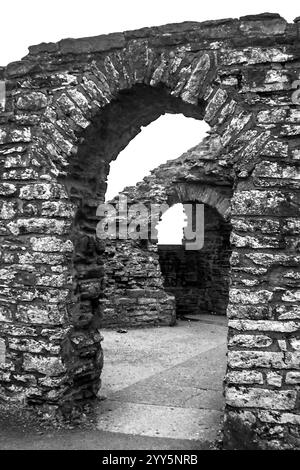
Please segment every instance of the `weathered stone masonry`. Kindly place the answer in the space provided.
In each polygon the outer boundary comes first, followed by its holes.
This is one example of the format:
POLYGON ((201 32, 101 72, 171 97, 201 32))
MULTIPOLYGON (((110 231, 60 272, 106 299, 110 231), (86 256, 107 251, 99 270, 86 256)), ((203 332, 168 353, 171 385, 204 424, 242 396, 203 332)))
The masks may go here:
MULTIPOLYGON (((167 162, 154 170, 135 186, 126 188, 110 202, 116 208, 120 197, 126 198, 128 207, 133 207, 138 201, 147 207, 150 215, 151 204, 160 204, 166 208, 175 203, 205 203, 204 247, 199 251, 186 251, 184 245, 175 246, 157 246, 157 240, 151 238, 151 224, 148 228, 148 242, 133 240, 110 240, 103 255, 104 261, 105 287, 104 291, 102 327, 126 326, 173 325, 177 317, 186 314, 198 314, 209 313, 225 315, 228 302, 230 255, 230 202, 232 194, 232 177, 219 165, 215 163, 210 167, 207 160, 214 161, 214 149, 210 147, 210 138, 205 138, 201 143, 178 158, 167 162)), ((117 219, 112 220, 117 224, 117 219)))
POLYGON ((161 325, 174 325, 176 321, 175 301, 172 295, 168 295, 164 288, 163 279, 155 246, 142 247, 139 242, 117 241, 108 241, 104 255, 104 294, 101 300, 102 311, 101 328, 120 327, 131 327, 161 325))
POLYGON ((206 163, 213 170, 215 163, 231 174, 233 185, 231 204, 231 282, 227 314, 229 318, 228 367, 226 378, 225 445, 229 447, 294 448, 300 446, 299 383, 300 379, 299 326, 299 155, 300 116, 299 105, 292 101, 293 83, 300 78, 299 23, 289 24, 278 15, 269 14, 233 20, 163 26, 92 38, 72 39, 31 47, 27 57, 6 67, 2 72, 7 91, 6 109, 0 116, 1 207, 1 252, 0 339, 5 341, 5 362, 1 362, 1 401, 65 407, 97 393, 102 366, 101 335, 97 332, 101 314, 99 300, 103 295, 103 243, 95 239, 96 207, 104 198, 109 163, 146 124, 165 112, 180 112, 208 122, 212 130, 210 139, 214 157, 206 163))

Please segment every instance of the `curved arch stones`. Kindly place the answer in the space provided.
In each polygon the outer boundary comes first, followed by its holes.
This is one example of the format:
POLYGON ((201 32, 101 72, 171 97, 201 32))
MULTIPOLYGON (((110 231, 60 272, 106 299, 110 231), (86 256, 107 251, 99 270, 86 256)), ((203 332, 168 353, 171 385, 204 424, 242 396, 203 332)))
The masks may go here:
POLYGON ((7 403, 25 403, 65 408, 96 394, 102 365, 101 336, 97 331, 103 272, 101 261, 103 246, 95 238, 95 208, 104 198, 109 163, 144 126, 165 112, 179 112, 205 120, 210 124, 214 158, 206 160, 209 167, 216 162, 231 174, 234 189, 231 209, 233 230, 232 281, 229 306, 228 370, 226 378, 225 445, 229 447, 296 448, 299 444, 299 388, 300 374, 299 341, 299 257, 297 250, 299 239, 299 153, 300 115, 298 102, 292 101, 293 85, 300 75, 299 23, 289 24, 277 14, 266 14, 233 20, 169 25, 92 38, 72 39, 30 47, 28 56, 0 70, 1 76, 6 85, 6 106, 0 117, 0 149, 1 181, 0 186, 1 252, 0 336, 1 340, 0 397, 7 403))

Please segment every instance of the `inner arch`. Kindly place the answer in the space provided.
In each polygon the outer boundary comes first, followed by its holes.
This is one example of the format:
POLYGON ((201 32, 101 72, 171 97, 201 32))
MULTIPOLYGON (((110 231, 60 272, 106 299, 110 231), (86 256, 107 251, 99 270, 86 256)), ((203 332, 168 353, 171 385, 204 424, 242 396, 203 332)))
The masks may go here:
MULTIPOLYGON (((204 203, 204 218, 203 222, 204 236, 204 246, 199 250, 187 250, 184 241, 177 243, 158 243, 159 262, 164 281, 164 285, 166 292, 175 297, 177 318, 181 318, 187 315, 226 315, 229 295, 230 263, 231 247, 230 242, 231 224, 222 217, 215 208, 204 203)), ((170 210, 180 205, 176 204, 170 210)))

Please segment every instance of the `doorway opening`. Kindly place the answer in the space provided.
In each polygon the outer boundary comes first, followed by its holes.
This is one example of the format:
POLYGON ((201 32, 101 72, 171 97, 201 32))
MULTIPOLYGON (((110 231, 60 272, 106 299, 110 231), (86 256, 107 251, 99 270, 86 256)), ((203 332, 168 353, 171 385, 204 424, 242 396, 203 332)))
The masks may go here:
POLYGON ((216 209, 204 203, 204 246, 199 250, 186 250, 184 236, 180 244, 178 232, 182 234, 184 221, 182 204, 178 204, 172 207, 177 210, 177 231, 173 231, 173 236, 168 239, 165 235, 166 229, 162 223, 159 231, 164 231, 160 235, 158 246, 159 261, 164 281, 165 290, 175 297, 177 318, 197 319, 197 315, 226 315, 228 300, 230 274, 230 259, 231 251, 230 240, 231 224, 220 215, 216 209), (174 241, 176 234, 178 242, 174 241))

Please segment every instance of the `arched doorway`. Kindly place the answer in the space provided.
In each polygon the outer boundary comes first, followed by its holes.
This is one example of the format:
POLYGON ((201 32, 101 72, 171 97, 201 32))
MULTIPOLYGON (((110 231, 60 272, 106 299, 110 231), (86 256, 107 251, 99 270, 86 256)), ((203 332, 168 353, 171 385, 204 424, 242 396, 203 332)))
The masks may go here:
POLYGON ((217 210, 206 204, 204 208, 204 243, 200 250, 186 249, 183 238, 180 243, 158 243, 159 259, 163 277, 165 290, 176 297, 176 317, 189 318, 199 315, 226 315, 228 302, 230 274, 229 275, 231 250, 230 239, 231 227, 229 222, 224 220, 217 210))

